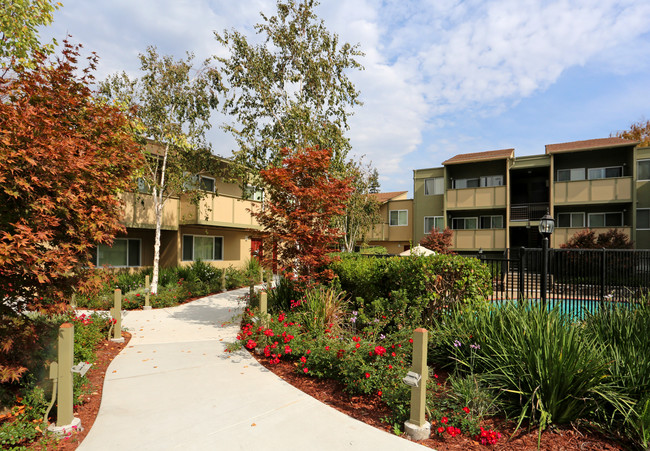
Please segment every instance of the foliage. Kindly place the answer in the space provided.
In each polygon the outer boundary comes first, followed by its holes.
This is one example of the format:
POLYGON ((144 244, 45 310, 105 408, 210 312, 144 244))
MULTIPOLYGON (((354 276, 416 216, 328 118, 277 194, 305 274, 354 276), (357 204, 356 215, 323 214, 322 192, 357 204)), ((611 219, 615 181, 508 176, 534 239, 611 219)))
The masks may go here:
POLYGON ((343 134, 348 127, 347 118, 350 114, 350 108, 358 104, 358 93, 345 74, 346 70, 363 68, 354 58, 362 55, 358 48, 347 43, 340 45, 338 36, 329 32, 313 11, 318 4, 316 0, 277 0, 277 15, 270 17, 262 16, 263 22, 254 26, 265 42, 259 45, 250 45, 245 36, 234 30, 215 34, 217 42, 224 47, 228 56, 217 58, 220 73, 230 89, 223 108, 225 113, 234 117, 236 122, 223 127, 236 138, 239 149, 236 153, 236 160, 244 166, 260 170, 279 163, 286 156, 279 151, 282 147, 297 148, 316 147, 332 149, 334 163, 342 164, 351 145, 343 134))
POLYGON ((269 311, 278 313, 282 311, 289 311, 292 305, 301 299, 302 293, 298 288, 296 283, 292 279, 285 277, 280 277, 279 281, 273 289, 268 291, 268 307, 269 311))
POLYGON ((341 328, 342 323, 346 312, 346 305, 345 292, 343 292, 334 284, 328 287, 320 286, 306 290, 303 301, 298 310, 301 314, 302 318, 300 323, 304 325, 307 331, 313 331, 328 330, 338 332, 341 328))
POLYGON ((38 64, 39 55, 52 53, 56 41, 44 45, 39 42, 38 28, 49 25, 53 19, 53 12, 63 5, 59 2, 54 2, 50 0, 4 0, 2 7, 2 14, 0 14, 0 67, 5 73, 11 67, 23 66, 31 68, 38 64))
POLYGON ((387 325, 388 329, 404 327, 418 327, 432 323, 432 319, 444 312, 443 307, 486 296, 490 289, 490 278, 488 269, 476 259, 453 255, 435 255, 426 257, 415 256, 384 258, 370 258, 347 256, 330 266, 340 279, 342 288, 350 294, 355 310, 364 311, 360 318, 364 322, 366 317, 376 317, 385 316, 391 319, 387 325))
POLYGON ((343 213, 343 206, 350 192, 349 181, 335 178, 329 171, 332 154, 328 149, 308 148, 291 151, 285 148, 281 152, 283 159, 281 165, 262 170, 260 175, 268 187, 267 194, 268 201, 264 209, 250 212, 263 228, 264 235, 273 243, 277 243, 277 256, 279 264, 288 272, 298 276, 300 280, 307 283, 331 278, 331 271, 325 267, 331 260, 329 253, 340 236, 340 231, 332 226, 332 218, 343 213))
POLYGON ((572 323, 556 309, 550 310, 542 308, 538 303, 507 303, 500 306, 478 306, 472 309, 455 309, 435 324, 436 336, 433 341, 438 345, 431 351, 434 361, 447 360, 450 356, 463 368, 472 374, 480 373, 487 384, 501 392, 500 400, 506 410, 521 421, 525 418, 540 426, 540 431, 550 424, 568 423, 581 418, 596 418, 596 411, 605 405, 624 417, 629 411, 629 398, 617 389, 615 381, 608 375, 608 363, 597 340, 586 335, 579 324, 572 323))
POLYGON ((217 95, 220 85, 213 69, 209 68, 209 61, 205 61, 196 76, 192 77, 193 65, 193 55, 189 53, 186 60, 175 60, 170 56, 160 57, 154 47, 148 47, 146 53, 140 55, 142 78, 130 79, 126 73, 112 75, 102 84, 101 91, 105 97, 119 105, 137 106, 137 121, 134 132, 142 139, 142 152, 145 158, 145 164, 139 174, 153 200, 156 223, 153 270, 151 284, 152 294, 158 291, 161 225, 165 203, 171 197, 187 192, 193 192, 195 202, 203 195, 196 185, 196 174, 203 170, 215 175, 220 173, 221 167, 212 156, 204 137, 206 130, 210 128, 210 109, 217 106, 217 95), (146 139, 154 141, 144 146, 146 139))
POLYGON ((125 229, 119 222, 123 210, 116 194, 131 186, 133 173, 141 161, 136 145, 127 129, 129 120, 119 109, 104 104, 95 99, 90 88, 97 59, 94 55, 88 58, 88 66, 78 71, 76 63, 80 49, 65 42, 61 57, 50 63, 42 57, 36 60, 34 69, 18 68, 11 79, 0 78, 0 98, 7 98, 0 106, 0 235, 0 308, 6 312, 27 309, 61 309, 64 305, 62 300, 69 297, 75 284, 80 289, 88 288, 87 267, 92 266, 91 252, 98 243, 111 244, 115 234, 125 229), (7 301, 12 301, 14 310, 7 309, 7 301))
POLYGON ((434 228, 420 240, 419 244, 428 249, 440 254, 450 254, 454 252, 451 249, 452 245, 453 231, 447 227, 442 232, 435 228, 434 228))
POLYGON ((386 248, 382 246, 362 246, 359 251, 360 254, 365 255, 385 255, 388 253, 386 248))
POLYGON ((586 229, 577 232, 565 243, 560 246, 561 248, 574 249, 633 249, 633 245, 628 235, 621 231, 616 229, 610 229, 606 232, 601 233, 596 236, 595 230, 590 229, 586 229))
POLYGON ((617 132, 615 136, 626 139, 640 142, 640 145, 645 146, 650 145, 650 120, 638 120, 640 121, 631 124, 629 130, 621 131, 617 132))
POLYGON ((346 252, 352 252, 359 241, 365 242, 371 229, 381 221, 379 210, 379 204, 376 197, 370 193, 376 193, 379 186, 377 169, 371 169, 370 165, 366 166, 357 163, 351 162, 346 167, 347 176, 351 179, 352 190, 345 204, 344 213, 335 219, 335 223, 342 233, 342 249, 346 252))

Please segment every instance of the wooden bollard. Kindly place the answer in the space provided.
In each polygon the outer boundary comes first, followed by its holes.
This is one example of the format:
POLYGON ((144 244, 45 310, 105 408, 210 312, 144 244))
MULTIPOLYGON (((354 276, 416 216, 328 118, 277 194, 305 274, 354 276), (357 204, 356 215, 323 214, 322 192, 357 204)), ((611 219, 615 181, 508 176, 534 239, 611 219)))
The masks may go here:
POLYGON ((145 297, 145 303, 143 309, 144 310, 151 310, 150 299, 150 276, 146 274, 145 279, 145 286, 146 290, 145 297))
POLYGON ((77 307, 76 297, 76 293, 73 293, 71 297, 71 299, 70 304, 71 308, 76 309, 77 307))
POLYGON ((115 289, 114 294, 114 306, 111 310, 111 314, 115 322, 114 321, 113 337, 110 341, 117 342, 123 342, 124 340, 121 336, 121 308, 122 294, 120 289, 115 289))
POLYGON ((74 325, 70 323, 64 323, 59 327, 58 342, 58 379, 57 396, 58 400, 57 407, 57 417, 56 426, 60 427, 72 424, 74 418, 73 413, 73 374, 71 371, 73 364, 74 350, 74 325))
POLYGON ((267 303, 268 295, 266 291, 262 291, 260 294, 260 313, 264 315, 267 314, 267 303))
POLYGON ((411 386, 411 398, 410 419, 405 422, 405 432, 414 440, 423 440, 429 438, 431 429, 430 423, 425 420, 426 394, 428 376, 427 357, 427 351, 428 333, 426 329, 419 328, 414 330, 413 339, 413 361, 411 370, 404 379, 404 382, 411 386))
POLYGON ((226 273, 225 268, 222 272, 221 281, 221 288, 224 293, 226 290, 226 273))

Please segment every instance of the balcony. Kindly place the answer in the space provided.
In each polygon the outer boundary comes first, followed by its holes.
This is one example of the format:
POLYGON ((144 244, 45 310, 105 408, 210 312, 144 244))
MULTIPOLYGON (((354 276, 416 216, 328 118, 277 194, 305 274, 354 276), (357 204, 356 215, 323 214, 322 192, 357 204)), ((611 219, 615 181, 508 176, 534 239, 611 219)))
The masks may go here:
POLYGON ((191 224, 198 225, 205 225, 249 229, 259 229, 260 227, 250 213, 260 207, 261 203, 254 201, 241 199, 224 195, 214 195, 210 194, 201 199, 197 205, 184 198, 181 203, 181 216, 180 223, 187 225, 191 224))
POLYGON ((447 191, 447 204, 446 208, 449 210, 454 209, 487 208, 505 208, 506 204, 506 186, 495 186, 493 187, 470 188, 458 189, 451 189, 447 191))
POLYGON ((555 205, 581 204, 595 202, 632 202, 632 177, 620 177, 616 178, 559 182, 555 182, 554 187, 554 201, 555 205))
POLYGON ((506 249, 506 229, 483 229, 479 230, 453 230, 452 246, 454 250, 477 250, 481 248, 485 250, 498 249, 506 249))
MULTIPOLYGON (((576 233, 584 230, 588 227, 570 228, 564 228, 556 227, 552 236, 552 247, 559 247, 566 242, 576 233)), ((594 232, 598 235, 606 232, 611 229, 614 229, 625 234, 629 238, 631 237, 632 229, 631 227, 592 227, 588 229, 595 231, 594 232)))
POLYGON ((385 241, 389 239, 389 226, 386 222, 381 224, 376 224, 369 233, 367 240, 372 241, 385 241))
MULTIPOLYGON (((123 222, 125 226, 130 228, 155 229, 156 225, 153 198, 151 194, 133 193, 121 193, 120 198, 124 205, 124 211, 123 222)), ((178 217, 179 207, 179 200, 172 198, 166 201, 163 211, 163 215, 161 229, 166 230, 177 230, 179 223, 178 217)))
POLYGON ((528 204, 512 204, 510 210, 510 221, 514 222, 521 221, 537 221, 549 211, 549 203, 530 203, 528 204))

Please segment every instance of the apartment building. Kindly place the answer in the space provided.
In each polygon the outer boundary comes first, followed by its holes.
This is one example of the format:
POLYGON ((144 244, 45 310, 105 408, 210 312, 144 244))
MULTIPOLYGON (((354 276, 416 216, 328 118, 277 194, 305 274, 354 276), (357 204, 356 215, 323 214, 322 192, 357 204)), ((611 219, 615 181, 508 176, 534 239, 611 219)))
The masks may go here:
POLYGON ((453 247, 457 252, 501 252, 506 249, 520 246, 539 247, 541 238, 536 230, 540 219, 547 211, 556 219, 556 229, 551 238, 551 246, 558 247, 578 231, 589 228, 599 233, 613 228, 622 231, 634 241, 637 248, 650 248, 650 148, 638 148, 638 143, 620 138, 606 138, 546 145, 544 155, 515 157, 514 148, 457 155, 445 161, 441 167, 414 170, 413 241, 417 242, 433 227, 441 228, 448 227, 454 230, 453 247))
MULTIPOLYGON (((261 229, 249 212, 261 207, 262 192, 251 187, 244 193, 239 185, 208 174, 197 175, 196 182, 204 194, 197 204, 186 195, 168 199, 164 207, 161 234, 160 265, 164 267, 185 265, 200 259, 217 267, 240 266, 256 252, 261 252, 261 240, 250 237, 252 231, 261 229)), ((122 221, 126 228, 126 234, 115 239, 112 246, 99 245, 95 255, 96 266, 129 267, 152 266, 154 255, 155 221, 153 198, 142 185, 138 192, 120 194, 124 209, 122 221)))
POLYGON ((407 199, 407 191, 379 193, 371 195, 378 201, 379 205, 381 222, 373 227, 366 240, 370 246, 384 246, 389 254, 397 254, 410 249, 413 236, 413 199, 407 199))

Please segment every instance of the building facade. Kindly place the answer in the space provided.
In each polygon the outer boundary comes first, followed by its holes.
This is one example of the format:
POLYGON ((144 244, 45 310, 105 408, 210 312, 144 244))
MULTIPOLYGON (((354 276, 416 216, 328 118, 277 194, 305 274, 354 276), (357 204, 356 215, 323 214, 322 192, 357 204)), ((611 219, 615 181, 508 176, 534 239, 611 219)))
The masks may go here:
POLYGON ((539 247, 541 238, 537 230, 540 218, 548 211, 556 220, 556 227, 551 239, 551 246, 558 247, 579 231, 589 227, 599 233, 612 229, 617 229, 629 236, 637 248, 650 248, 650 148, 639 148, 638 143, 620 138, 606 138, 547 145, 543 155, 515 157, 514 149, 507 149, 458 155, 444 162, 442 167, 414 170, 413 241, 417 242, 433 227, 454 229, 453 247, 456 251, 472 253, 481 249, 487 252, 502 252, 506 249, 520 246, 539 247))
POLYGON ((407 198, 408 191, 402 191, 398 192, 377 193, 372 195, 377 201, 379 206, 381 222, 373 227, 366 240, 368 245, 373 246, 384 246, 389 254, 398 254, 411 248, 413 234, 413 200, 407 198))

